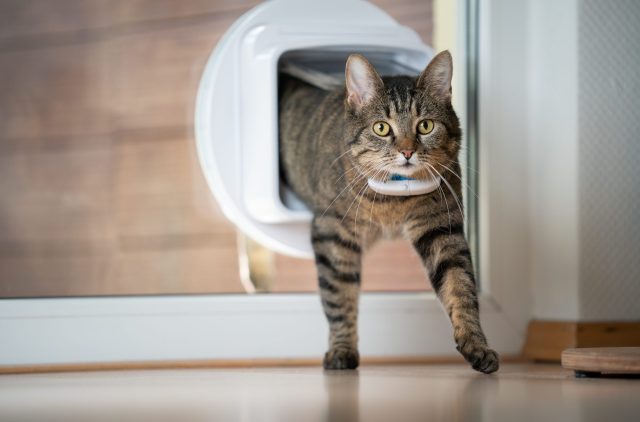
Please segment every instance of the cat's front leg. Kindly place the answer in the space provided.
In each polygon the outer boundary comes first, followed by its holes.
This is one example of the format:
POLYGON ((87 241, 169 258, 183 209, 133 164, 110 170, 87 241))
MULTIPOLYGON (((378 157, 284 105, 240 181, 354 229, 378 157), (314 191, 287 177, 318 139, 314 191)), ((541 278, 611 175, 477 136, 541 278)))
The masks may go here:
POLYGON ((496 372, 499 366, 499 358, 496 352, 488 347, 486 339, 480 324, 475 278, 469 248, 463 232, 462 223, 428 228, 412 236, 413 245, 422 258, 428 272, 433 287, 449 316, 454 330, 454 337, 458 350, 474 369, 486 373, 496 372))
POLYGON ((358 303, 360 287, 361 249, 357 237, 351 232, 333 216, 315 218, 312 227, 312 239, 318 276, 319 287, 323 309, 328 322, 330 331, 329 340, 329 349, 324 357, 323 365, 325 369, 354 369, 358 367, 359 363, 357 324, 358 303))

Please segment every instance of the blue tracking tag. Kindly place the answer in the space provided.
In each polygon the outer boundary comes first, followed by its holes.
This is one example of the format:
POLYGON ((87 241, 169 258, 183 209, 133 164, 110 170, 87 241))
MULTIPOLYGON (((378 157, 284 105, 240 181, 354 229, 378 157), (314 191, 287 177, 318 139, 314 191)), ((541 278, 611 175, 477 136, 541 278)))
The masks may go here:
POLYGON ((400 181, 411 180, 415 180, 415 179, 401 175, 397 174, 392 174, 389 179, 391 181, 400 181))

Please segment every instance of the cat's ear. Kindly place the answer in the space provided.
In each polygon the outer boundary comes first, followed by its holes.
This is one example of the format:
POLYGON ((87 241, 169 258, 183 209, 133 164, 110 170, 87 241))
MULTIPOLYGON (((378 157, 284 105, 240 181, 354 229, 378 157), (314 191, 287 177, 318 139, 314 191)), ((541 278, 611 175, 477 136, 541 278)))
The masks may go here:
POLYGON ((451 99, 451 82, 453 69, 452 58, 448 50, 445 50, 436 55, 431 61, 419 77, 417 84, 418 88, 425 89, 429 95, 439 100, 449 102, 451 99))
POLYGON ((346 67, 346 74, 347 104, 357 111, 370 101, 377 93, 383 89, 383 83, 380 77, 372 65, 360 54, 351 54, 347 60, 346 67))

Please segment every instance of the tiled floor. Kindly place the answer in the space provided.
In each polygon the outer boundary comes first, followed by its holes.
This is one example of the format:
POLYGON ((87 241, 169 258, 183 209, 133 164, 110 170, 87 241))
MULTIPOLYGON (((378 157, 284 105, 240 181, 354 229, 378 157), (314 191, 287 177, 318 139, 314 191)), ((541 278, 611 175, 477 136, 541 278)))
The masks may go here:
POLYGON ((575 379, 572 373, 553 365, 528 365, 506 364, 496 375, 488 376, 476 373, 461 365, 383 366, 366 366, 355 372, 324 373, 320 368, 223 369, 136 371, 19 375, 0 376, 0 421, 278 421, 419 421, 542 421, 549 422, 592 421, 596 422, 640 421, 640 379, 575 379))

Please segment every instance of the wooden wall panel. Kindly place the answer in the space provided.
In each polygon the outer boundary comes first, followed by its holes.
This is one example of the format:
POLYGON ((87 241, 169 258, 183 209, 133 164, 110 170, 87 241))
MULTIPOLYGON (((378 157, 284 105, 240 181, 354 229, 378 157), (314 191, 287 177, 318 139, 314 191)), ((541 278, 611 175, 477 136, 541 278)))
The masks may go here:
MULTIPOLYGON (((199 168, 193 138, 193 108, 199 79, 209 54, 226 29, 258 0, 95 0, 7 0, 0 3, 0 209, 0 297, 31 296, 243 292, 239 278, 235 228, 222 216, 210 193, 199 168)), ((393 243, 376 248, 366 260, 365 289, 389 290, 389 279, 402 281, 390 287, 413 290, 427 288, 423 271, 407 245, 393 243)), ((315 291, 313 263, 277 256, 277 291, 315 291)), ((431 2, 374 0, 403 23, 409 22, 426 40, 431 38, 431 2)))
POLYGON ((109 262, 107 255, 77 254, 62 251, 59 255, 44 255, 39 253, 29 252, 15 256, 7 255, 0 256, 0 297, 32 297, 102 295, 120 294, 109 286, 105 286, 105 274, 108 268, 109 262))
POLYGON ((88 44, 77 44, 40 49, 32 49, 13 51, 0 53, 0 91, 2 95, 0 102, 0 137, 3 145, 0 149, 25 147, 24 142, 37 141, 48 146, 55 146, 57 142, 73 135, 105 134, 112 130, 108 105, 108 93, 109 61, 105 56, 107 44, 103 42, 88 44), (43 142, 44 138, 52 142, 43 142))
POLYGON ((544 320, 533 320, 528 324, 526 341, 523 347, 522 354, 525 358, 538 361, 560 362, 564 350, 571 348, 618 347, 640 347, 640 322, 618 321, 595 322, 562 321, 544 320))
POLYGON ((110 46, 111 70, 113 79, 112 100, 114 122, 119 128, 191 127, 193 120, 193 111, 199 80, 207 60, 218 39, 233 22, 235 15, 196 24, 137 34, 112 40, 110 46))
POLYGON ((30 37, 46 37, 52 34, 106 27, 112 22, 112 10, 113 5, 111 0, 22 0, 3 0, 0 4, 0 46, 7 48, 19 48, 24 46, 18 41, 30 37))
POLYGON ((237 253, 234 240, 230 238, 227 243, 218 247, 204 246, 187 242, 183 245, 170 244, 165 248, 156 245, 136 251, 119 250, 115 255, 106 275, 105 282, 110 290, 123 294, 184 294, 207 293, 243 293, 244 290, 239 282, 237 253))
POLYGON ((395 240, 393 241, 385 241, 375 246, 365 257, 363 265, 363 289, 374 291, 419 291, 430 290, 430 284, 423 266, 412 246, 408 241, 395 240))
MULTIPOLYGON (((433 21, 433 2, 428 0, 371 0, 369 1, 384 10, 400 23, 409 27, 416 31, 425 43, 431 45, 433 38, 433 26, 438 23, 433 21)), ((451 23, 442 23, 446 25, 451 23)))
POLYGON ((127 32, 144 30, 150 26, 175 25, 181 22, 200 21, 225 15, 233 19, 255 5, 259 4, 261 0, 190 0, 186 1, 164 0, 3 0, 0 4, 0 50, 23 48, 27 46, 33 48, 60 42, 71 43, 114 36, 127 32))
POLYGON ((235 232, 219 210, 212 197, 201 173, 193 148, 193 140, 182 137, 176 139, 118 143, 115 148, 114 159, 114 210, 118 235, 125 236, 150 236, 192 234, 226 234, 235 232))
POLYGON ((126 23, 165 20, 171 20, 197 18, 201 20, 225 16, 233 21, 243 13, 263 1, 260 0, 192 0, 186 1, 164 0, 116 0, 114 21, 118 23, 126 23))
POLYGON ((19 244, 30 244, 31 242, 60 243, 60 247, 66 247, 67 242, 85 242, 93 238, 102 240, 109 237, 111 231, 112 200, 109 187, 112 176, 112 156, 110 147, 55 150, 39 149, 0 155, 0 242, 13 242, 19 244))
POLYGON ((237 7, 190 22, 172 21, 171 12, 190 13, 187 3, 166 2, 154 11, 154 16, 144 16, 142 2, 120 2, 117 7, 69 9, 69 18, 86 16, 87 12, 110 13, 109 19, 84 19, 93 33, 78 32, 74 41, 68 31, 81 29, 53 19, 36 31, 38 19, 46 19, 53 2, 32 2, 22 15, 33 30, 29 35, 14 24, 16 44, 3 50, 0 42, 0 124, 0 296, 194 293, 243 291, 239 279, 235 229, 223 218, 208 189, 198 165, 192 134, 192 105, 203 65, 218 38, 241 12, 237 7), (113 25, 120 19, 130 21, 161 18, 160 12, 170 21, 121 30, 105 31, 104 26, 113 25))

